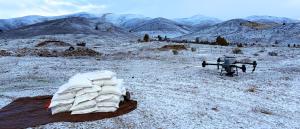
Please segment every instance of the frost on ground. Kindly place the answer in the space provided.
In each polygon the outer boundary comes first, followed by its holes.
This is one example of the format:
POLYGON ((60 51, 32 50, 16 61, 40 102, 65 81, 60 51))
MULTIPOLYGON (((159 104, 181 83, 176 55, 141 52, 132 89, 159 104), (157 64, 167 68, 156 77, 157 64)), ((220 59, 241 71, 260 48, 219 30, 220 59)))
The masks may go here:
MULTIPOLYGON (((43 95, 47 95, 55 93, 60 85, 64 84, 71 76, 79 72, 85 72, 97 70, 110 70, 118 73, 118 77, 125 79, 126 86, 131 93, 133 99, 138 101, 138 108, 134 111, 128 114, 114 118, 90 122, 70 123, 54 123, 32 128, 244 128, 285 129, 300 128, 300 50, 292 48, 282 47, 267 48, 261 47, 250 47, 242 48, 243 54, 237 54, 238 59, 243 60, 257 60, 258 64, 257 71, 251 73, 251 66, 247 67, 249 72, 244 74, 240 72, 240 76, 232 77, 220 76, 218 70, 213 65, 202 69, 201 64, 203 60, 216 62, 217 58, 227 54, 231 55, 233 47, 226 47, 192 44, 187 46, 188 50, 178 51, 178 55, 173 55, 172 51, 161 51, 158 49, 167 44, 158 42, 144 43, 114 41, 106 42, 102 38, 97 39, 90 37, 82 37, 80 40, 86 41, 88 47, 104 54, 100 59, 95 57, 38 57, 34 56, 16 57, 11 56, 5 57, 0 57, 0 107, 2 107, 19 97, 43 95), (277 52, 278 56, 270 56, 268 52, 277 52), (196 48, 195 53, 190 50, 191 47, 196 48)), ((11 51, 13 51, 20 42, 24 42, 21 47, 34 47, 40 39, 21 40, 1 41, 1 48, 11 51)), ((67 42, 72 44, 72 40, 68 41, 67 42)))

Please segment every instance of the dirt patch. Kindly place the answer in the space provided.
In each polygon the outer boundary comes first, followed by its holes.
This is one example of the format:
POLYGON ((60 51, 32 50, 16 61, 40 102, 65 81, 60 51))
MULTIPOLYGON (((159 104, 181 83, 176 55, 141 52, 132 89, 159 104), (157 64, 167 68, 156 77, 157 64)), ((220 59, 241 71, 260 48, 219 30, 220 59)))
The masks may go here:
POLYGON ((97 120, 119 116, 131 112, 137 108, 137 102, 131 100, 120 103, 120 107, 117 111, 113 112, 105 113, 95 113, 80 115, 71 115, 70 112, 66 113, 60 113, 55 115, 51 115, 51 111, 47 107, 51 100, 52 96, 39 96, 31 98, 29 97, 24 98, 20 98, 16 100, 10 104, 0 110, 0 129, 8 129, 25 128, 38 126, 50 123, 59 122, 81 122, 97 120))
POLYGON ((187 47, 184 45, 166 45, 158 49, 159 50, 163 51, 174 50, 179 50, 177 51, 183 50, 187 50, 187 47))
POLYGON ((89 57, 101 56, 102 54, 98 52, 88 48, 84 47, 80 47, 74 48, 74 46, 72 50, 68 49, 64 50, 66 49, 61 50, 59 49, 55 50, 51 49, 34 49, 26 48, 18 49, 16 52, 16 56, 20 57, 25 56, 32 56, 49 57, 68 57, 75 56, 73 57, 80 56, 91 56, 89 57))
POLYGON ((44 41, 37 44, 36 47, 59 47, 57 46, 61 47, 65 47, 72 46, 71 44, 60 41, 52 40, 47 40, 49 41, 44 41))
POLYGON ((102 54, 98 52, 88 48, 82 47, 78 47, 80 48, 77 48, 73 50, 70 51, 70 50, 65 51, 60 54, 63 54, 61 55, 65 57, 72 56, 101 56, 102 54))

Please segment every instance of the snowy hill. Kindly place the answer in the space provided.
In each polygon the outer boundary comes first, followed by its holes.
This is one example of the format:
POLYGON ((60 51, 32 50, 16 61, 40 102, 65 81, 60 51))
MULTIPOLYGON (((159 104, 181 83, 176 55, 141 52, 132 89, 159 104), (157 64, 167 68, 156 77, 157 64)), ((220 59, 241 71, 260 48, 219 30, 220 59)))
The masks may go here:
POLYGON ((300 23, 291 23, 284 25, 280 24, 278 25, 259 23, 249 21, 241 19, 233 19, 235 20, 231 20, 221 23, 215 25, 204 29, 194 33, 179 37, 177 38, 182 39, 188 39, 193 40, 197 37, 198 37, 202 40, 214 41, 217 36, 221 36, 225 37, 228 41, 232 42, 241 43, 259 43, 272 44, 276 42, 277 42, 281 44, 296 43, 300 43, 300 23))
POLYGON ((41 22, 48 20, 48 18, 47 17, 39 16, 27 16, 23 17, 10 19, 0 19, 0 29, 3 30, 8 30, 13 29, 24 26, 33 24, 41 22))
POLYGON ((28 25, 32 25, 38 23, 39 23, 51 20, 66 18, 75 17, 91 18, 96 17, 95 15, 87 13, 76 13, 74 14, 58 16, 51 16, 47 17, 45 16, 41 16, 35 15, 22 17, 9 19, 0 19, 0 30, 6 31, 7 30, 15 29, 21 27, 27 26, 28 25))
POLYGON ((11 38, 20 38, 36 36, 43 35, 65 34, 85 34, 102 35, 106 35, 110 36, 118 35, 128 37, 134 37, 134 36, 125 30, 121 28, 117 27, 110 23, 104 22, 99 21, 99 19, 95 19, 78 17, 72 17, 70 18, 66 18, 55 20, 48 21, 31 25, 22 27, 17 29, 11 30, 5 32, 0 34, 0 37, 11 38))
POLYGON ((129 29, 131 29, 145 22, 146 21, 151 19, 151 18, 143 16, 144 15, 128 14, 120 14, 106 13, 108 14, 103 14, 101 17, 102 20, 108 22, 112 23, 117 26, 129 29))
POLYGON ((196 26, 196 25, 200 25, 204 24, 202 25, 209 24, 211 25, 216 24, 222 22, 221 20, 216 18, 204 16, 202 15, 196 15, 191 17, 185 18, 178 18, 173 20, 175 21, 182 24, 196 26))
POLYGON ((191 29, 187 26, 183 25, 171 20, 163 18, 154 18, 156 19, 149 20, 145 22, 141 25, 129 31, 134 32, 135 32, 139 34, 147 34, 145 33, 152 35, 160 35, 164 36, 173 37, 179 36, 190 33, 191 31, 191 29))
POLYGON ((278 24, 287 23, 295 23, 300 22, 299 20, 293 19, 282 17, 266 16, 248 16, 250 17, 246 17, 245 19, 251 21, 265 23, 280 23, 278 24))
POLYGON ((197 31, 206 27, 214 25, 218 23, 223 22, 221 20, 216 18, 204 16, 202 15, 194 15, 194 16, 186 18, 178 18, 173 20, 181 24, 183 24, 189 26, 191 26, 194 31, 197 31))

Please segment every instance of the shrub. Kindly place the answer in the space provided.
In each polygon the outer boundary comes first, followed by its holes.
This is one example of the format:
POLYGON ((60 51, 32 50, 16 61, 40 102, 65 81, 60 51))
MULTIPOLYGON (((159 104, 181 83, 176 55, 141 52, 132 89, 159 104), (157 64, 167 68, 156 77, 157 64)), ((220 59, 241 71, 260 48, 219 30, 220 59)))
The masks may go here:
POLYGON ((158 40, 161 41, 162 41, 162 38, 159 34, 158 36, 158 40))
POLYGON ((144 42, 149 42, 150 40, 150 36, 147 34, 145 34, 143 40, 144 38, 144 42))
POLYGON ((180 53, 176 50, 172 50, 173 55, 178 55, 180 53))
POLYGON ((269 52, 268 55, 273 56, 278 56, 278 53, 274 52, 269 52))
POLYGON ((196 43, 200 43, 200 40, 198 36, 195 40, 196 43))
POLYGON ((196 50, 196 48, 192 47, 191 50, 193 52, 197 51, 196 50))
POLYGON ((236 48, 235 48, 231 51, 235 54, 243 54, 242 50, 238 47, 236 48))
POLYGON ((216 43, 219 45, 224 46, 228 46, 229 44, 226 39, 220 36, 219 35, 216 39, 216 43))
POLYGON ((12 53, 5 50, 0 50, 0 56, 10 56, 12 53))
POLYGON ((242 43, 238 43, 237 46, 238 47, 243 47, 243 44, 242 43))
POLYGON ((259 55, 258 53, 256 53, 252 55, 256 56, 260 56, 259 55))
POLYGON ((78 43, 75 45, 80 46, 85 47, 86 45, 86 43, 82 42, 78 43))

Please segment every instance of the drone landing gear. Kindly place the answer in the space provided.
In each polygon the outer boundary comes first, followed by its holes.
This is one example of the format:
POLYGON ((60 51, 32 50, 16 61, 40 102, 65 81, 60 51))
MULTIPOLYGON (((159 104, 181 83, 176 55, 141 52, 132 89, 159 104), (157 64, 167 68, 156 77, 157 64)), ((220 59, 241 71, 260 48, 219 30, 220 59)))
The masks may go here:
MULTIPOLYGON (((232 71, 234 72, 226 72, 225 75, 226 76, 231 77, 238 76, 238 72, 232 71), (235 75, 235 73, 236 73, 236 74, 235 75)), ((222 68, 220 75, 223 76, 225 74, 222 72, 226 70, 224 70, 222 68)))

